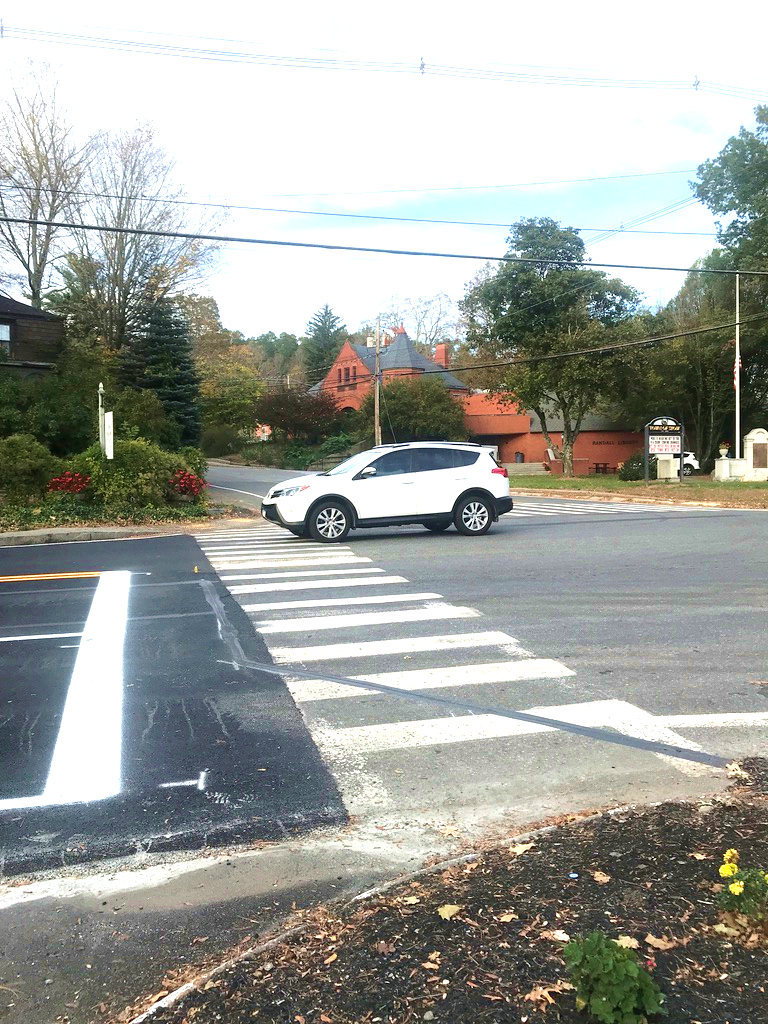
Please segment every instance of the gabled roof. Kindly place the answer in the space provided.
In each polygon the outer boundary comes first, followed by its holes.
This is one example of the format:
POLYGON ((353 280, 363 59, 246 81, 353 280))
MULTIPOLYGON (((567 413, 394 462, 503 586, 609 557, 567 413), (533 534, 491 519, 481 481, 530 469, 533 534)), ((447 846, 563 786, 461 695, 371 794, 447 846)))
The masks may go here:
POLYGON ((20 302, 0 293, 0 315, 11 317, 23 317, 47 320, 59 320, 59 317, 30 305, 20 302))
POLYGON ((396 332, 394 339, 380 354, 380 364, 382 371, 400 369, 411 369, 423 371, 431 371, 450 389, 470 390, 463 382, 433 361, 421 354, 416 348, 413 341, 404 330, 396 332))

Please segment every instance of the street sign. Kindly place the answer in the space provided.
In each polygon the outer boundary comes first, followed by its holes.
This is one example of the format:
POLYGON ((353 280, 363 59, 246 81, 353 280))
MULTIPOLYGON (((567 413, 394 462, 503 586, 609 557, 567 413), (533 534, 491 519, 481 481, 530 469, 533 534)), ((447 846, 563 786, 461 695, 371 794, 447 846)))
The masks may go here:
POLYGON ((106 458, 110 460, 114 458, 114 441, 113 418, 113 411, 105 412, 104 418, 105 438, 105 452, 106 458))
POLYGON ((649 457, 655 455, 673 455, 678 456, 680 460, 679 477, 682 483, 683 479, 683 464, 684 428, 682 423, 671 417, 657 417, 645 425, 644 480, 648 483, 649 475, 649 457))

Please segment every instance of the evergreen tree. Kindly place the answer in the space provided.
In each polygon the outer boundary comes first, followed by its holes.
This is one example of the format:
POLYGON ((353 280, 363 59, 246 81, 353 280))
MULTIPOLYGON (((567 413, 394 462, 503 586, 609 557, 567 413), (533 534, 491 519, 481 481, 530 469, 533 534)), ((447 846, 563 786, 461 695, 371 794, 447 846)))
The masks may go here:
POLYGON ((339 352, 346 337, 346 327, 333 312, 328 303, 314 315, 307 325, 307 336, 303 341, 301 347, 303 354, 304 366, 309 378, 309 383, 313 384, 322 379, 339 352))
POLYGON ((200 435, 200 406, 199 380, 192 356, 191 342, 185 319, 175 304, 167 300, 161 300, 147 307, 142 326, 130 343, 124 346, 121 352, 121 383, 127 387, 155 392, 168 417, 180 426, 182 445, 198 444, 200 435))

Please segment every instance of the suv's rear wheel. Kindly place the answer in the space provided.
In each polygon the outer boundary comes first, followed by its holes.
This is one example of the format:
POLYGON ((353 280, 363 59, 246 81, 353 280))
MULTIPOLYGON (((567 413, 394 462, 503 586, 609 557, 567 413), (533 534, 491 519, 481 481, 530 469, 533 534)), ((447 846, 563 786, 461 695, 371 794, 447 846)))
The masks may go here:
POLYGON ((351 529, 351 517, 348 509, 339 502, 327 501, 318 504, 312 509, 308 518, 308 529, 310 534, 315 540, 326 543, 339 542, 345 538, 351 529))
POLYGON ((487 499, 478 495, 470 495, 459 502, 455 510, 454 521, 457 530, 464 535, 478 536, 486 533, 490 528, 493 518, 493 512, 487 499))
POLYGON ((451 522, 449 519, 448 521, 424 523, 425 528, 431 532, 438 533, 445 531, 451 526, 451 522))

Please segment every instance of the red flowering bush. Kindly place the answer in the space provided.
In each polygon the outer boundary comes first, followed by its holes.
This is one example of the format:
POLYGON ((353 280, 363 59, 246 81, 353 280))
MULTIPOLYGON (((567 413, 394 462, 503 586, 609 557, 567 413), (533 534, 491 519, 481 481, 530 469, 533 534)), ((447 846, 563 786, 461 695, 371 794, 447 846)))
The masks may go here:
POLYGON ((47 489, 50 492, 61 492, 71 494, 80 494, 87 490, 91 483, 91 476, 68 470, 59 476, 53 478, 48 482, 47 489))
POLYGON ((173 493, 180 495, 190 495, 196 498, 201 495, 206 485, 205 481, 199 476, 192 472, 185 470, 177 470, 169 481, 169 485, 173 493))

